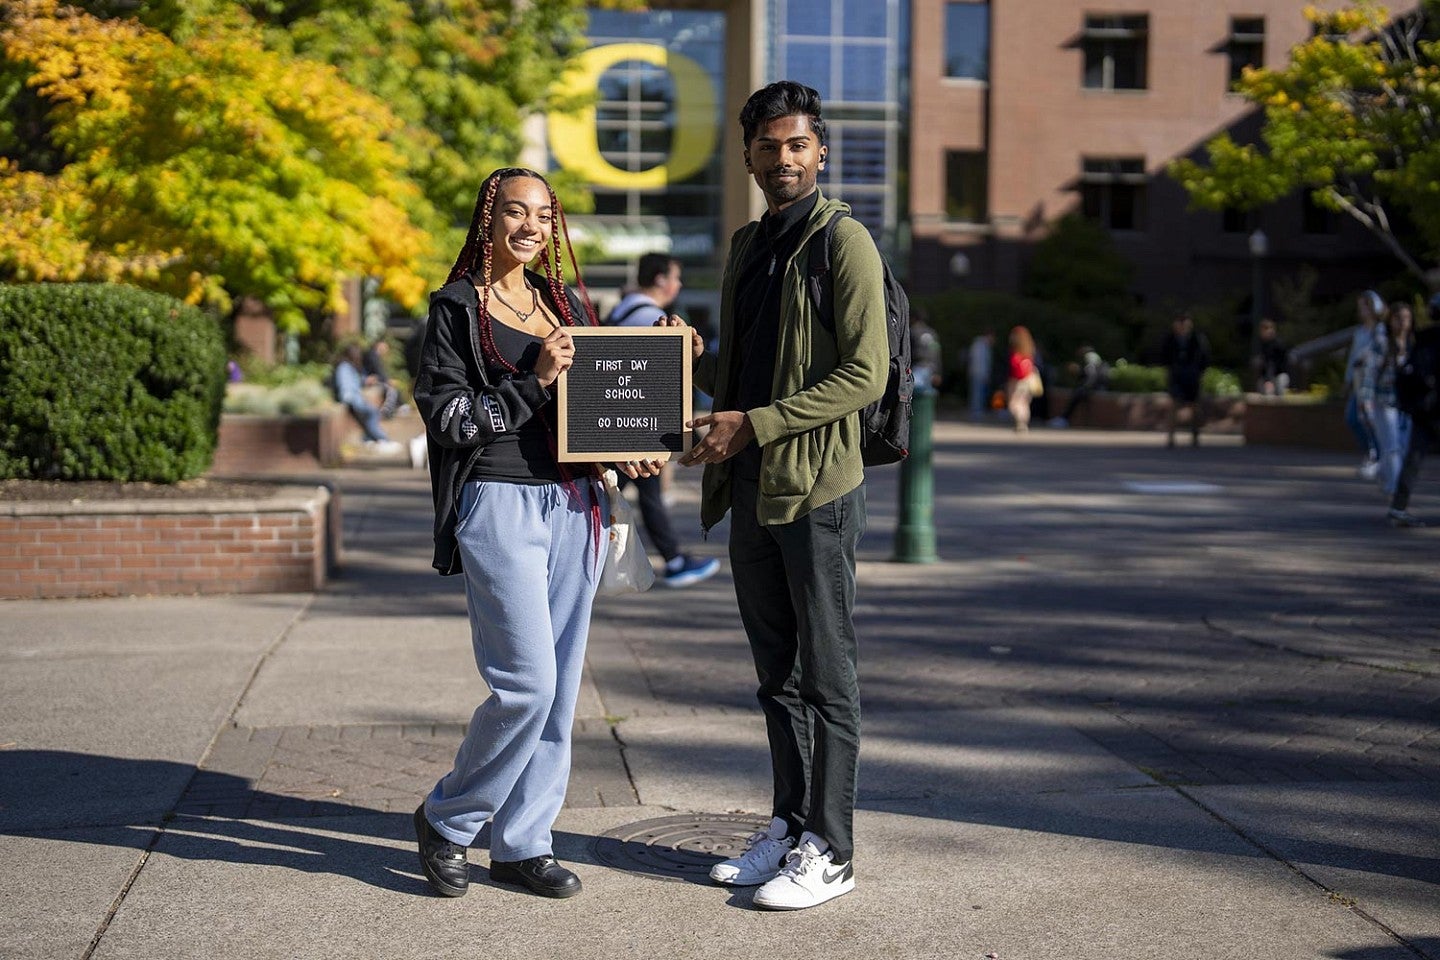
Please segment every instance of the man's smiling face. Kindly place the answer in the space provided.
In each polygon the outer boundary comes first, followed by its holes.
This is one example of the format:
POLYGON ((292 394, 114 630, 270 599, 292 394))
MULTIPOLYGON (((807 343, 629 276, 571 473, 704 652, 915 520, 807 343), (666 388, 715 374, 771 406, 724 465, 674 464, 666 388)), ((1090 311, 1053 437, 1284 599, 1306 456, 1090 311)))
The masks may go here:
POLYGON ((747 167, 765 196, 770 210, 777 211, 810 194, 815 189, 818 173, 824 166, 827 150, 814 135, 808 116, 797 114, 775 119, 759 126, 744 155, 747 167))

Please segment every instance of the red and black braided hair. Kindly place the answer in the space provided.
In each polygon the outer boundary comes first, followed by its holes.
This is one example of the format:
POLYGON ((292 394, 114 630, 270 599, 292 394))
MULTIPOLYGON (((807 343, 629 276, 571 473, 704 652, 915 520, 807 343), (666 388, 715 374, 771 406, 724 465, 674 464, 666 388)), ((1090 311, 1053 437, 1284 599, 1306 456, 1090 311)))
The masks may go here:
POLYGON ((505 180, 522 177, 534 179, 544 184, 554 216, 551 243, 541 250, 540 261, 549 291, 563 325, 598 325, 598 318, 582 278, 569 235, 563 207, 547 179, 539 172, 523 167, 507 167, 494 170, 481 184, 464 245, 447 279, 447 284, 466 276, 483 287, 479 316, 480 345, 488 362, 502 368, 517 372, 495 347, 488 308, 489 288, 492 281, 493 249, 492 229, 497 214, 499 187, 505 180), (586 316, 578 318, 574 315, 565 287, 563 251, 568 253, 576 284, 580 292, 586 316))

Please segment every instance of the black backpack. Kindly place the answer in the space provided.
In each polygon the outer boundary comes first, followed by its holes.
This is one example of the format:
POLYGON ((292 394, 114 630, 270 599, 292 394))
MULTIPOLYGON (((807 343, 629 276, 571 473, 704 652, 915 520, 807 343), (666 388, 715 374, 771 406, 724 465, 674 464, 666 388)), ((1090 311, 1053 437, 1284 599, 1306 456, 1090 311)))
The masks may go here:
MULTIPOLYGON (((889 361, 885 390, 881 397, 861 410, 862 460, 867 467, 899 462, 908 456, 912 401, 914 390, 909 322, 910 308, 908 297, 882 253, 889 361)), ((838 211, 810 241, 808 257, 807 292, 826 329, 833 335, 835 331, 833 285, 828 278, 831 266, 831 251, 836 227, 846 213, 838 211)))
POLYGON ((1433 425, 1440 421, 1440 326, 1432 326, 1418 333, 1404 363, 1397 368, 1395 386, 1397 407, 1415 419, 1433 425))

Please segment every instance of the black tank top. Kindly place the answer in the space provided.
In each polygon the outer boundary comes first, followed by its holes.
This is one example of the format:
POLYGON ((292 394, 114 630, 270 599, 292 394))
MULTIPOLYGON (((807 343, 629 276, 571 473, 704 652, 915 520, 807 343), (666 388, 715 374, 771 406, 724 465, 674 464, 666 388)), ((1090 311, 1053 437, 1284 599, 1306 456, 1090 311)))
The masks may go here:
MULTIPOLYGON (((501 434, 485 445, 467 479, 534 484, 558 483, 563 479, 554 452, 555 405, 548 402, 515 430, 501 434)), ((532 372, 540 350, 542 339, 492 319, 491 326, 496 350, 522 373, 532 372)), ((510 373, 507 369, 487 364, 487 374, 494 383, 510 373)))

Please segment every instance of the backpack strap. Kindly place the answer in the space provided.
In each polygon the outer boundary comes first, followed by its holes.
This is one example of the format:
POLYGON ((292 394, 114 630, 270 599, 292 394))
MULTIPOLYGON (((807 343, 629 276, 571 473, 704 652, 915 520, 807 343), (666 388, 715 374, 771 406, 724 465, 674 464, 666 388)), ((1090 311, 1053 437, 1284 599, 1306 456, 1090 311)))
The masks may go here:
POLYGON ((633 305, 622 313, 617 313, 613 310, 606 318, 603 325, 612 326, 620 325, 624 321, 641 310, 650 307, 661 310, 661 317, 666 316, 663 308, 656 307, 652 304, 649 304, 642 301, 633 305))
POLYGON ((849 215, 842 210, 834 213, 819 232, 815 233, 808 242, 806 288, 813 307, 819 316, 825 329, 833 335, 835 328, 833 296, 833 286, 829 281, 832 264, 831 253, 833 246, 833 238, 839 221, 849 215))

